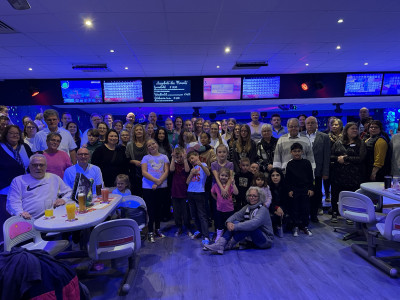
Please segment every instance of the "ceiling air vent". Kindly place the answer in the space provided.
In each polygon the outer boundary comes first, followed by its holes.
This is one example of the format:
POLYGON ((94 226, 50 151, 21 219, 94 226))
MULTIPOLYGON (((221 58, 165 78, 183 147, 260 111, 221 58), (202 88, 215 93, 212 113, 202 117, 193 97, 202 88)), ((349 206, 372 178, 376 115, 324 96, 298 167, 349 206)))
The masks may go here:
POLYGON ((5 22, 0 21, 0 34, 4 34, 17 33, 17 31, 16 31, 11 27, 4 23, 5 22))
POLYGON ((88 64, 84 65, 73 65, 71 69, 76 70, 84 72, 111 72, 111 68, 110 70, 107 66, 107 64, 88 64))
POLYGON ((260 67, 264 67, 268 66, 268 62, 266 61, 243 61, 239 62, 239 60, 233 67, 232 69, 259 69, 260 67))

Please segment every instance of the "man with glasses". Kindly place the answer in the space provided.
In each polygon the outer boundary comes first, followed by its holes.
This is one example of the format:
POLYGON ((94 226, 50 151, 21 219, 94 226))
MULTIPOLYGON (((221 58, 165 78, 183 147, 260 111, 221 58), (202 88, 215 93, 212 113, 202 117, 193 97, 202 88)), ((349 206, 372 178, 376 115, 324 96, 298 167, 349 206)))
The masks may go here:
POLYGON ((287 123, 288 133, 281 136, 278 140, 275 151, 274 156, 273 167, 281 168, 284 172, 288 162, 292 159, 291 152, 291 145, 296 142, 301 144, 303 148, 303 152, 302 157, 309 160, 314 171, 316 166, 313 153, 310 142, 308 138, 304 136, 300 136, 299 131, 299 120, 296 118, 290 118, 287 123))
POLYGON ((90 121, 92 126, 92 128, 87 129, 82 135, 81 141, 81 145, 83 145, 87 144, 88 140, 88 131, 93 128, 93 129, 97 129, 97 126, 101 121, 102 123, 103 119, 101 115, 97 113, 92 113, 90 117, 90 121))
POLYGON ((41 154, 35 154, 30 157, 29 169, 31 173, 15 177, 11 183, 7 199, 7 203, 6 207, 8 212, 12 215, 21 216, 26 219, 37 218, 41 216, 44 213, 45 209, 61 206, 70 201, 71 193, 71 188, 66 185, 59 176, 46 172, 47 166, 47 162, 45 156, 41 154))
POLYGON ((100 168, 96 166, 89 163, 90 157, 90 151, 86 148, 80 148, 77 152, 77 164, 70 167, 65 170, 63 179, 65 183, 71 188, 73 188, 75 179, 77 172, 82 174, 89 179, 93 178, 94 181, 92 193, 97 195, 96 188, 100 190, 103 185, 103 181, 102 174, 100 168))
POLYGON ((57 111, 53 109, 45 110, 43 114, 47 127, 37 133, 33 141, 33 147, 32 151, 35 152, 43 151, 47 149, 47 135, 50 133, 59 133, 62 137, 62 139, 58 149, 65 152, 69 154, 72 163, 75 164, 76 162, 76 150, 77 146, 70 132, 62 128, 57 127, 59 122, 60 122, 59 115, 57 111))

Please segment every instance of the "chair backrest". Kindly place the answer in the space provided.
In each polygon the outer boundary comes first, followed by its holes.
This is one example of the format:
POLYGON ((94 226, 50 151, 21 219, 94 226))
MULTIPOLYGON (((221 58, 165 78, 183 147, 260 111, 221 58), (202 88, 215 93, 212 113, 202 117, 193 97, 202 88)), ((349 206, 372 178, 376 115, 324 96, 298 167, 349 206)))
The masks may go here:
POLYGON ((131 219, 116 219, 118 220, 113 220, 102 223, 96 226, 91 233, 88 246, 88 251, 89 257, 96 260, 107 259, 111 259, 130 256, 135 252, 139 250, 141 246, 141 241, 139 228, 137 223, 131 219))
POLYGON ((128 201, 134 201, 140 204, 139 205, 139 206, 143 206, 146 210, 147 212, 147 207, 145 201, 141 197, 133 195, 128 195, 130 196, 124 196, 122 199, 121 203, 128 201))
POLYGON ((33 239, 35 243, 40 242, 42 239, 39 232, 33 228, 33 224, 34 220, 28 220, 18 216, 12 216, 5 221, 3 225, 4 245, 4 251, 10 251, 12 247, 13 247, 23 242, 28 240, 33 239))
POLYGON ((360 188, 354 192, 361 194, 362 194, 370 198, 372 201, 375 207, 375 211, 381 211, 382 209, 380 199, 381 196, 377 194, 370 192, 367 191, 360 188))
POLYGON ((375 208, 373 203, 371 199, 367 196, 356 192, 346 191, 342 191, 339 195, 339 211, 342 216, 356 222, 367 223, 372 223, 376 221, 375 212, 375 208))
POLYGON ((398 242, 400 242, 400 208, 396 208, 398 209, 391 210, 386 217, 385 222, 383 235, 386 239, 391 240, 398 242))

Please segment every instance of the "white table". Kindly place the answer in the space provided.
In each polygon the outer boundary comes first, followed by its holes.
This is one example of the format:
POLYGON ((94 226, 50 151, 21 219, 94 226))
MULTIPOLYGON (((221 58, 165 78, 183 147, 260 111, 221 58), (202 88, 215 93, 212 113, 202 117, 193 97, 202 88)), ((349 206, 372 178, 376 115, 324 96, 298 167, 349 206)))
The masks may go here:
POLYGON ((113 213, 120 202, 121 202, 122 198, 120 195, 110 194, 109 199, 112 201, 107 205, 101 204, 97 199, 95 203, 94 201, 93 211, 89 211, 83 214, 76 213, 77 220, 71 222, 67 220, 66 206, 65 205, 55 208, 53 214, 55 218, 47 219, 43 216, 39 218, 34 221, 34 228, 39 231, 44 232, 67 232, 79 230, 87 228, 93 227, 104 221, 107 217, 113 213))
POLYGON ((360 184, 360 188, 364 191, 368 191, 366 192, 372 193, 379 196, 379 210, 381 211, 383 207, 383 197, 389 198, 400 202, 400 191, 395 191, 395 192, 391 189, 384 189, 384 183, 382 182, 368 182, 360 184))

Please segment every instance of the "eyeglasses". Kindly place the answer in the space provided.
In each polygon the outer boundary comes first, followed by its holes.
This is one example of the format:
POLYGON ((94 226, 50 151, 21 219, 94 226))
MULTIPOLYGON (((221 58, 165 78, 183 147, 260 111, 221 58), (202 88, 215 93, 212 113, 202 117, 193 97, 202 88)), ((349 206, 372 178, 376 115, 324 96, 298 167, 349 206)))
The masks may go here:
POLYGON ((46 164, 31 164, 31 166, 35 168, 40 168, 38 167, 42 168, 46 166, 46 164))
POLYGON ((256 195, 250 194, 246 197, 251 198, 257 198, 260 196, 256 195))
POLYGON ((289 126, 287 127, 291 129, 295 128, 299 128, 298 124, 297 126, 289 126))
POLYGON ((20 136, 20 133, 18 132, 10 132, 9 130, 8 134, 12 136, 20 136))
POLYGON ((25 128, 30 129, 35 129, 37 127, 32 126, 28 126, 25 128))

